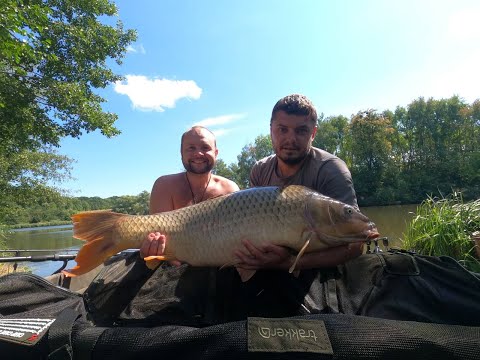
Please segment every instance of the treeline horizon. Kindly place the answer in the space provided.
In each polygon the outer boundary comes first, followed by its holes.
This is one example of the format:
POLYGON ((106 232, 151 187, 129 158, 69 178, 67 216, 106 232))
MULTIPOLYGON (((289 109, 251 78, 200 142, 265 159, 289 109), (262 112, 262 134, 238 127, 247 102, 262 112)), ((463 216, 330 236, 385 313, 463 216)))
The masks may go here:
MULTIPOLYGON (((472 200, 480 197, 480 99, 469 104, 456 95, 448 99, 418 98, 405 107, 398 106, 394 111, 388 110, 380 112, 373 109, 362 110, 348 118, 342 115, 326 117, 322 114, 318 120, 318 129, 313 145, 336 155, 346 162, 351 171, 358 200, 359 206, 406 204, 418 204, 429 197, 441 197, 453 193, 461 193, 465 200, 472 200)), ((58 220, 68 220, 74 212, 109 208, 119 212, 139 215, 148 213, 149 191, 144 191, 139 194, 108 197, 77 197, 65 196, 58 192, 57 196, 50 195, 43 201, 39 198, 31 206, 16 207, 15 211, 0 210, 0 223, 11 225, 22 223, 34 223, 58 220)), ((233 180, 243 189, 248 188, 250 169, 256 161, 273 153, 269 135, 258 135, 254 142, 244 146, 235 163, 227 164, 219 158, 213 172, 233 180)))
MULTIPOLYGON (((359 206, 406 204, 418 204, 429 197, 440 197, 457 192, 461 193, 465 200, 471 200, 480 197, 480 100, 475 100, 472 104, 468 104, 457 95, 450 98, 441 100, 418 98, 405 107, 398 106, 394 111, 388 110, 381 112, 371 109, 360 111, 349 118, 341 116, 320 117, 313 146, 326 150, 344 160, 351 171, 359 206)), ((218 173, 237 182, 241 188, 249 187, 248 178, 249 170, 257 160, 272 153, 270 136, 264 135, 256 138, 254 143, 244 147, 238 158, 238 162, 227 165, 221 162, 217 165, 218 173)))

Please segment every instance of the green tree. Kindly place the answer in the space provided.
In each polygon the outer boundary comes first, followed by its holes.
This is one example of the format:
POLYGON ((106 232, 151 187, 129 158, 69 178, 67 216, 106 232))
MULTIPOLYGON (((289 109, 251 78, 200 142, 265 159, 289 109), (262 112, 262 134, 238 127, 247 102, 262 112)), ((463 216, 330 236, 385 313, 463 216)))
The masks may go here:
POLYGON ((68 0, 4 0, 0 9, 0 221, 16 213, 27 200, 34 203, 58 194, 55 188, 51 186, 50 180, 60 180, 69 174, 70 160, 52 151, 52 146, 57 147, 61 138, 66 136, 79 137, 82 133, 97 130, 108 137, 120 134, 113 124, 117 118, 115 114, 103 111, 100 105, 106 100, 94 92, 122 78, 107 67, 107 61, 112 60, 120 64, 128 45, 137 38, 134 30, 124 30, 120 21, 114 26, 106 24, 116 13, 116 6, 108 0, 92 0, 88 1, 68 0))
MULTIPOLYGON (((340 115, 320 119, 317 124, 317 132, 312 146, 322 149, 340 157, 345 160, 345 139, 348 129, 349 119, 344 116, 340 115)), ((346 164, 350 166, 352 164, 346 164)))
POLYGON ((112 59, 120 64, 127 47, 137 36, 133 30, 124 30, 120 21, 115 27, 100 22, 100 18, 113 17, 116 13, 116 6, 108 0, 77 1, 73 0, 45 0, 41 1, 13 0, 4 0, 0 12, 0 116, 1 122, 0 145, 3 150, 15 151, 20 148, 35 150, 44 144, 57 146, 61 137, 68 136, 79 137, 83 131, 89 132, 98 129, 107 137, 120 133, 113 125, 118 116, 102 110, 101 105, 105 100, 93 91, 96 88, 104 88, 111 83, 121 79, 106 64, 107 60, 112 59))
POLYGON ((235 181, 236 176, 235 174, 229 166, 225 163, 223 159, 217 159, 215 166, 213 170, 213 173, 217 175, 222 176, 228 179, 235 181))
MULTIPOLYGON (((434 196, 440 193, 447 194, 454 191, 476 188, 474 179, 478 180, 478 162, 475 160, 479 151, 479 123, 478 118, 475 114, 475 103, 470 106, 458 97, 454 96, 449 99, 435 100, 431 98, 427 100, 420 98, 409 104, 406 110, 398 109, 395 113, 397 127, 404 140, 404 178, 409 180, 411 194, 416 194, 416 201, 422 201, 426 195, 434 196)), ((477 192, 473 191, 472 195, 477 192)))
POLYGON ((69 176, 71 160, 64 156, 57 154, 55 150, 48 148, 44 148, 43 151, 34 152, 25 150, 7 155, 0 153, 0 223, 9 224, 13 224, 23 222, 28 222, 28 217, 26 209, 35 205, 40 205, 60 198, 60 192, 53 184, 61 182, 64 178, 69 176))
POLYGON ((234 180, 242 190, 249 187, 249 180, 250 172, 255 162, 263 158, 272 154, 273 150, 270 135, 261 135, 256 137, 253 144, 251 143, 243 147, 241 153, 237 157, 238 162, 236 167, 232 168, 232 171, 234 168, 236 176, 234 180))
MULTIPOLYGON (((376 112, 375 110, 370 109, 358 112, 351 120, 349 131, 349 145, 352 158, 352 175, 359 198, 368 204, 376 196, 378 201, 378 196, 377 191, 383 187, 385 181, 390 179, 392 175, 387 171, 393 169, 391 154, 392 148, 391 137, 394 131, 390 118, 376 112), (370 200, 364 200, 370 198, 370 200)), ((383 194, 389 199, 381 199, 382 203, 394 200, 394 193, 383 194)))
POLYGON ((116 212, 124 213, 134 215, 145 215, 149 214, 149 199, 150 195, 148 191, 144 191, 136 196, 128 195, 122 196, 109 198, 112 203, 112 210, 116 212))

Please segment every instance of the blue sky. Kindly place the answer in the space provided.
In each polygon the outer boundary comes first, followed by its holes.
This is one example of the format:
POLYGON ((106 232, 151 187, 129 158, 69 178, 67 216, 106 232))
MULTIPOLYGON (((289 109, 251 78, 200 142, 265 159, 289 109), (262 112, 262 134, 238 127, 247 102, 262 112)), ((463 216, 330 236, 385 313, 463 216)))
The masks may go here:
POLYGON ((419 0, 415 1, 353 0, 247 0, 237 1, 167 0, 116 0, 120 18, 125 27, 138 30, 138 40, 130 48, 121 66, 113 65, 115 71, 127 79, 98 92, 107 99, 103 109, 119 114, 116 124, 123 134, 109 139, 96 132, 84 135, 79 139, 63 139, 59 152, 75 160, 72 173, 74 179, 60 185, 74 196, 96 196, 135 195, 145 190, 149 191, 158 176, 183 171, 179 149, 181 134, 194 124, 204 124, 216 134, 220 157, 227 163, 235 162, 243 146, 254 141, 256 136, 269 133, 269 119, 272 107, 279 98, 292 93, 303 93, 313 101, 319 113, 348 116, 368 108, 394 110, 396 106, 405 106, 418 97, 446 98, 456 94, 470 103, 480 96, 480 2, 476 0, 419 0))

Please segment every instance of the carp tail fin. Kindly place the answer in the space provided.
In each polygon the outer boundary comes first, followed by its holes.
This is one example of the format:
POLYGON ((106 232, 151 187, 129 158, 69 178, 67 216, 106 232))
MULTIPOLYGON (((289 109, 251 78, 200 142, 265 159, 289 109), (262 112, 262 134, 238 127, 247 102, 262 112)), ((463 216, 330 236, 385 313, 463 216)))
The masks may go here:
POLYGON ((75 259, 77 265, 71 269, 62 271, 67 276, 71 277, 84 274, 100 265, 109 257, 125 249, 121 247, 113 237, 113 232, 115 225, 119 219, 129 215, 112 212, 105 209, 100 211, 90 211, 78 213, 72 216, 73 226, 73 237, 87 242, 80 248, 75 259))

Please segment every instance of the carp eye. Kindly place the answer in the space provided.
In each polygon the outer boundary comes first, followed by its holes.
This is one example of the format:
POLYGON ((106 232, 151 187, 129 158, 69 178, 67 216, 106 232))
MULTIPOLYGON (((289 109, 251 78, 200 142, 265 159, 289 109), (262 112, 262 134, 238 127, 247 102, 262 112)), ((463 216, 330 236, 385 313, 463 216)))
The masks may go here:
POLYGON ((353 208, 349 207, 347 207, 345 211, 346 213, 346 214, 350 215, 353 214, 353 208))

